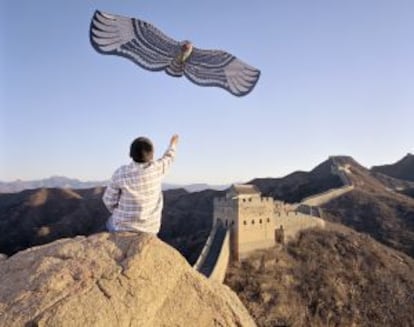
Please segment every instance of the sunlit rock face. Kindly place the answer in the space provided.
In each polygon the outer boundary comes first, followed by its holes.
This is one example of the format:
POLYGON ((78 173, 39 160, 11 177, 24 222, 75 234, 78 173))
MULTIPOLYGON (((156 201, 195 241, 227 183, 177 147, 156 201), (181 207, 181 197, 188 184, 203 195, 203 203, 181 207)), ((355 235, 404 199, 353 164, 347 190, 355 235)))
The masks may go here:
POLYGON ((62 239, 46 245, 30 248, 1 261, 0 270, 0 326, 180 326, 255 326, 254 322, 235 294, 227 287, 210 281, 195 271, 179 253, 155 237, 144 233, 101 233, 86 237, 81 236, 70 239, 62 239))

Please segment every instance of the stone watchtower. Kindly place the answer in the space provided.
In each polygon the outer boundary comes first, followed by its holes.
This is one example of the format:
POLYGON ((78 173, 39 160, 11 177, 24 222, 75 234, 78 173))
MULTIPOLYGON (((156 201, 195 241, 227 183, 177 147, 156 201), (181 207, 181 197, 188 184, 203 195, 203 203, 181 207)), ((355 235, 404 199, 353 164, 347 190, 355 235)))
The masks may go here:
POLYGON ((230 232, 230 246, 231 260, 238 260, 249 252, 255 250, 273 246, 275 243, 275 231, 276 227, 275 215, 275 211, 284 204, 281 202, 275 201, 270 197, 261 197, 260 191, 253 185, 233 185, 228 191, 224 198, 218 198, 214 199, 214 205, 213 224, 220 223, 229 228, 230 232))

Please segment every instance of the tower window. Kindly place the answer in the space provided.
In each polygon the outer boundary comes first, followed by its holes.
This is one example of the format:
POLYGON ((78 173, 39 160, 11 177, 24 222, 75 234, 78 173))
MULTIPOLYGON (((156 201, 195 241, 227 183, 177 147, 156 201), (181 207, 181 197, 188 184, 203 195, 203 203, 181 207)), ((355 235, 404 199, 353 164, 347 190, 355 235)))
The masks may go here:
POLYGON ((247 225, 247 221, 245 219, 243 222, 244 225, 247 225))
POLYGON ((255 223, 254 218, 252 221, 252 225, 256 224, 255 223))
POLYGON ((259 223, 262 224, 262 219, 261 220, 260 218, 259 223))
POLYGON ((268 218, 267 217, 267 222, 270 223, 270 219, 268 218))

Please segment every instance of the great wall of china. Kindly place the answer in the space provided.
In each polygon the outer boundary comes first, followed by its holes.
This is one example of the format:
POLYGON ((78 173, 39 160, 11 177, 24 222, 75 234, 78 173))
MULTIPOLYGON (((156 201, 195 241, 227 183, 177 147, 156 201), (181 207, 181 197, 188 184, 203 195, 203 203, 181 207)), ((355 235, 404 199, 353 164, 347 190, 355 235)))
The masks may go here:
POLYGON ((322 193, 305 198, 300 203, 288 204, 262 197, 259 191, 253 185, 233 185, 228 191, 225 198, 214 199, 214 208, 213 227, 196 263, 193 267, 208 278, 216 281, 223 282, 229 262, 233 260, 240 260, 254 250, 271 247, 278 242, 282 242, 296 236, 299 231, 313 227, 324 228, 325 222, 322 217, 320 206, 354 189, 354 185, 348 176, 351 172, 349 165, 341 165, 337 162, 335 157, 331 157, 333 164, 331 168, 332 173, 338 175, 344 185, 339 188, 334 188, 322 193))

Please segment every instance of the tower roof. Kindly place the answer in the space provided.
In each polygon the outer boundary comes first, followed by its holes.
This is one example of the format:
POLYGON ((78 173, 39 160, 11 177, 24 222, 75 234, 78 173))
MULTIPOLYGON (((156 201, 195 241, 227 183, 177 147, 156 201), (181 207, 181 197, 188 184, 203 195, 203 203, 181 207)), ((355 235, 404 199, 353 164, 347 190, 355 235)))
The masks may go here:
POLYGON ((233 184, 231 188, 235 193, 239 195, 256 194, 260 194, 260 192, 256 186, 255 185, 247 184, 233 184))

